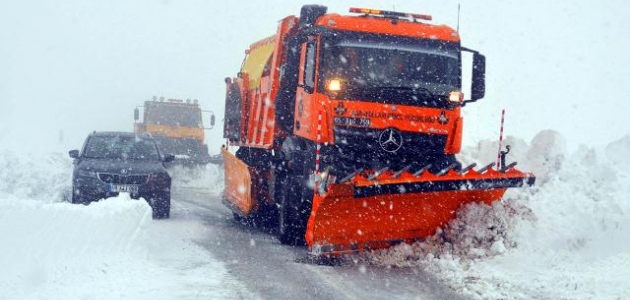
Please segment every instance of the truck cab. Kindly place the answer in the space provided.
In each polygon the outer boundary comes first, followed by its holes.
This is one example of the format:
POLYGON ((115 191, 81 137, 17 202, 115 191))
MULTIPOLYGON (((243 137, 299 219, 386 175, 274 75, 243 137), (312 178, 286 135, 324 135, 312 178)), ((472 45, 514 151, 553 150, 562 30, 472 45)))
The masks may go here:
POLYGON ((515 163, 494 167, 494 162, 475 170, 476 163, 463 167, 455 156, 461 149, 463 128, 462 107, 483 98, 485 91, 485 57, 476 51, 461 47, 459 33, 449 26, 429 24, 431 16, 370 9, 350 8, 351 15, 328 13, 326 6, 304 5, 299 16, 288 16, 281 20, 276 34, 251 44, 236 78, 226 78, 226 91, 224 134, 228 144, 222 150, 225 162, 225 188, 222 201, 233 211, 235 219, 253 224, 276 224, 280 242, 291 245, 306 244, 313 255, 335 255, 353 251, 383 248, 396 243, 426 237, 453 218, 458 207, 469 202, 491 203, 500 199, 508 188, 533 185, 535 176, 514 169, 515 163), (471 88, 468 99, 462 91, 462 52, 472 53, 471 88), (230 147, 239 147, 233 154, 230 147))
POLYGON ((211 129, 214 124, 214 114, 209 110, 211 127, 205 129, 202 119, 202 111, 197 100, 164 99, 164 97, 154 97, 153 101, 145 101, 144 105, 136 108, 134 112, 134 132, 139 133, 150 133, 158 143, 162 150, 175 155, 175 163, 190 166, 208 164, 212 159, 208 152, 208 148, 205 142, 205 134, 204 130, 211 129), (143 117, 142 121, 139 120, 140 114, 140 108, 143 108, 143 117))

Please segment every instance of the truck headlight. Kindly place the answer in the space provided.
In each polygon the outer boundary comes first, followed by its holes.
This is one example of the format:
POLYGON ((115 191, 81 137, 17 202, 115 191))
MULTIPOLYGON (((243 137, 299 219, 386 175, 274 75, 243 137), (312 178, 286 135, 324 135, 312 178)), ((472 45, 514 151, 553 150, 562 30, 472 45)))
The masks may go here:
POLYGON ((341 90, 341 80, 339 79, 330 79, 327 84, 327 88, 329 91, 336 92, 341 90))
POLYGON ((460 103, 461 102, 464 100, 464 93, 455 90, 455 91, 450 92, 448 96, 449 101, 454 102, 460 103))

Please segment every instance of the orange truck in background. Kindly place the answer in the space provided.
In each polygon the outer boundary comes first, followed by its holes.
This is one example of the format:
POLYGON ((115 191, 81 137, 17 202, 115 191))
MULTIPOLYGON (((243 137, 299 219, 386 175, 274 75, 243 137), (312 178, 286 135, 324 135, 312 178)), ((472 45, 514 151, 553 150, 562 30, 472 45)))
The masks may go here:
POLYGON ((348 252, 382 248, 401 242, 409 242, 429 236, 451 219, 459 206, 472 202, 490 203, 501 199, 507 188, 533 185, 535 177, 514 168, 515 164, 489 164, 477 169, 476 165, 464 166, 454 157, 461 149, 463 129, 462 107, 485 97, 485 57, 476 51, 461 47, 459 33, 448 26, 430 24, 431 16, 369 9, 350 8, 351 15, 328 13, 325 6, 307 5, 302 7, 300 17, 289 16, 281 20, 276 34, 251 44, 236 78, 227 78, 224 129, 227 146, 222 149, 225 163, 225 188, 223 200, 238 220, 277 227, 280 241, 286 244, 305 244, 313 255, 336 255, 348 252), (465 99, 462 89, 462 52, 469 52, 473 61, 470 99, 465 99))
POLYGON ((174 163, 179 165, 190 166, 204 165, 211 162, 215 162, 217 159, 210 156, 207 145, 205 143, 205 134, 204 130, 210 129, 214 126, 215 120, 214 114, 209 111, 204 111, 210 114, 210 128, 204 128, 202 118, 202 111, 197 100, 164 99, 164 97, 153 97, 153 101, 145 101, 143 106, 137 107, 134 111, 134 132, 139 134, 144 133, 149 133, 154 137, 163 153, 173 154, 175 157, 174 163), (143 107, 143 118, 141 123, 139 119, 140 115, 139 108, 143 107))

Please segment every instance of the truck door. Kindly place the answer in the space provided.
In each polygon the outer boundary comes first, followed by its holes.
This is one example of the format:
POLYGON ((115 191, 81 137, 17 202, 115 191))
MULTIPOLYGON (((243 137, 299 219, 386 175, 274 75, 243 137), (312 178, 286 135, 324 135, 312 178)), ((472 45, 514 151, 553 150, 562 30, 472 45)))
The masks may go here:
POLYGON ((317 113, 316 109, 317 107, 314 98, 316 87, 317 78, 316 74, 317 66, 317 38, 310 38, 308 42, 302 44, 302 48, 300 62, 300 73, 298 79, 298 84, 296 94, 294 134, 307 138, 314 136, 314 124, 316 124, 317 113))

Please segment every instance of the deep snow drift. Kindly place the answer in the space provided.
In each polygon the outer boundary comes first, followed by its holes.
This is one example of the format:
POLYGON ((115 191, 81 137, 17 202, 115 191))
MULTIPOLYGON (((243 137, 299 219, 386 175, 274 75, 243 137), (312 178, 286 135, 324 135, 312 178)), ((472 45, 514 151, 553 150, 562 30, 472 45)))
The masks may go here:
MULTIPOLYGON (((363 259, 369 263, 396 266, 415 266, 435 272, 445 282, 465 296, 475 299, 630 299, 630 185, 628 168, 630 164, 630 136, 612 143, 602 152, 582 147, 570 156, 566 153, 562 136, 552 131, 545 131, 537 135, 529 146, 523 141, 510 138, 507 143, 512 145, 515 152, 510 158, 519 162, 521 169, 535 172, 538 180, 535 188, 520 190, 509 190, 503 200, 491 206, 474 204, 462 208, 457 212, 458 218, 427 240, 411 245, 400 245, 391 249, 372 253, 363 259)), ((497 147, 497 143, 481 143, 479 147, 467 149, 464 154, 486 161, 493 161, 497 147), (486 158, 477 154, 486 152, 486 158)))
POLYGON ((217 261, 206 251, 192 241, 203 238, 205 232, 201 221, 174 218, 167 220, 152 220, 150 207, 146 202, 133 200, 126 194, 89 205, 74 205, 63 202, 71 181, 72 161, 64 155, 57 153, 42 156, 20 155, 0 151, 0 266, 0 283, 1 299, 216 299, 232 299, 251 298, 246 289, 228 274, 223 264, 217 261))
MULTIPOLYGON (((518 161, 520 170, 535 172, 538 180, 534 188, 509 190, 503 200, 490 206, 474 204, 463 207, 457 212, 458 218, 425 241, 352 257, 359 267, 368 264, 429 270, 443 282, 466 297, 474 299, 630 299, 630 173, 630 135, 599 150, 583 147, 574 153, 567 153, 563 136, 553 131, 543 131, 530 142, 508 137, 504 143, 513 146, 507 161, 518 161)), ((63 203, 64 192, 70 184, 71 160, 62 154, 32 156, 0 151, 0 234, 3 246, 0 250, 0 288, 8 298, 35 299, 57 295, 64 298, 129 298, 133 299, 212 298, 229 299, 252 297, 243 286, 230 277, 224 266, 192 241, 203 235, 203 221, 180 219, 153 221, 150 217, 150 207, 141 201, 130 201, 124 196, 85 206, 63 203)), ((188 189, 208 188, 220 194, 223 186, 223 174, 214 167, 194 171, 192 178, 182 175, 190 170, 174 170, 175 186, 188 189)), ((460 158, 465 162, 487 163, 496 160, 497 142, 483 142, 476 146, 466 148, 460 158)))

